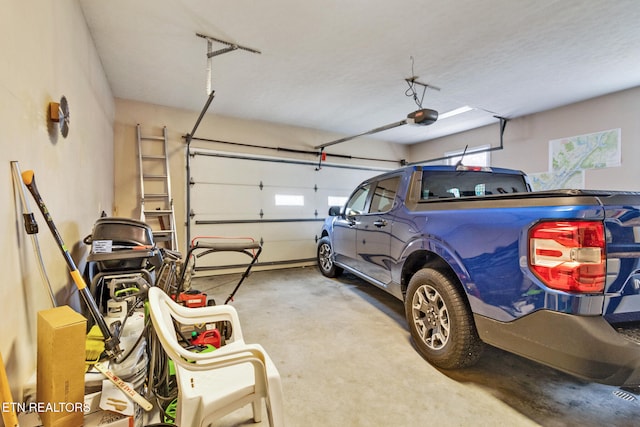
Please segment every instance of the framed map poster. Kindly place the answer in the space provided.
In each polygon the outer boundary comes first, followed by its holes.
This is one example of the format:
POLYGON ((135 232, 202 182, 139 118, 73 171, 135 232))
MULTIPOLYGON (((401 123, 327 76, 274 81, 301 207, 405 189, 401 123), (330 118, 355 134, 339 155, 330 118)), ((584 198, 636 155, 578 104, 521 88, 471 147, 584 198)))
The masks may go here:
POLYGON ((554 189, 585 188, 584 171, 588 169, 595 169, 621 166, 621 130, 618 128, 594 133, 557 139, 549 141, 549 171, 544 173, 530 174, 530 180, 534 191, 554 189))

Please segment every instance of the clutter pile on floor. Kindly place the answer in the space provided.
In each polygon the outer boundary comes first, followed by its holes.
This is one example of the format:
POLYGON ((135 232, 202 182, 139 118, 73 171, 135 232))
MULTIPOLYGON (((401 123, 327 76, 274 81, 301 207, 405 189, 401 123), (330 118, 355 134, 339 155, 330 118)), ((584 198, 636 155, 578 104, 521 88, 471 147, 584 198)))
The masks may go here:
POLYGON ((34 383, 26 386, 26 403, 13 406, 6 414, 5 425, 16 425, 10 421, 17 418, 21 426, 96 426, 105 427, 166 425, 193 426, 205 425, 247 405, 252 404, 254 422, 260 422, 263 414, 263 401, 270 426, 283 426, 282 391, 278 370, 260 344, 245 344, 238 315, 233 306, 228 305, 260 255, 261 244, 250 239, 194 239, 183 261, 181 253, 157 246, 150 225, 133 219, 104 217, 96 221, 91 234, 83 241, 91 247, 84 272, 79 272, 67 250, 36 188, 33 171, 26 171, 21 178, 36 200, 62 253, 85 305, 82 315, 64 304, 38 312, 37 374, 34 383), (236 251, 252 258, 238 284, 222 305, 216 305, 213 299, 191 287, 191 274, 197 257, 220 251, 236 251))

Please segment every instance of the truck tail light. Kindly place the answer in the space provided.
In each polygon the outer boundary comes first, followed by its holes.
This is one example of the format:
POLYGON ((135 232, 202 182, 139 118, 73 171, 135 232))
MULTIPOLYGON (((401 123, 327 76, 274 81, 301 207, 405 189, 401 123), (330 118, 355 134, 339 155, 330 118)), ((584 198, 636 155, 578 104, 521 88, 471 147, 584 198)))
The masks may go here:
POLYGON ((536 224, 529 232, 529 266, 536 276, 547 286, 554 289, 570 292, 587 293, 598 293, 604 290, 606 274, 605 245, 605 236, 603 223, 596 221, 547 221, 536 224))

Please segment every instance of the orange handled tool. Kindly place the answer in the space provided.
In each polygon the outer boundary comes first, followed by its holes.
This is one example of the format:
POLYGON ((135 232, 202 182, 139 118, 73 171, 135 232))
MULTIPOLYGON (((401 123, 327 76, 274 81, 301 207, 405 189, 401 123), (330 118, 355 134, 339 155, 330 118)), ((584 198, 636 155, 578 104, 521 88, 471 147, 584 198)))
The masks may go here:
POLYGON ((83 278, 76 266, 54 223, 50 214, 36 186, 34 172, 30 170, 22 172, 22 179, 26 187, 29 189, 46 221, 49 228, 64 257, 74 282, 102 333, 105 339, 105 350, 109 357, 115 357, 120 353, 119 342, 118 338, 112 335, 102 315, 99 310, 93 297, 89 291, 83 278))

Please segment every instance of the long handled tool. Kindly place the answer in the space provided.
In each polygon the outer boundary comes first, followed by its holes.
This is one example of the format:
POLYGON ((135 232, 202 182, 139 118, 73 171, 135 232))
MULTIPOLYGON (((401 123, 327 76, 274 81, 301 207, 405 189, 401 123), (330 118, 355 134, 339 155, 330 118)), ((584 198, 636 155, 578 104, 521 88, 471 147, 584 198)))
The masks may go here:
POLYGON ((34 172, 31 170, 22 172, 22 180, 33 196, 53 235, 64 257, 74 282, 102 333, 105 339, 105 350, 110 358, 116 357, 120 353, 119 340, 117 337, 112 335, 102 315, 99 310, 93 297, 89 291, 83 278, 76 266, 54 223, 50 214, 36 186, 34 172))
POLYGON ((51 284, 46 273, 40 250, 39 244, 37 236, 38 230, 38 225, 28 202, 26 196, 19 166, 17 161, 13 161, 11 162, 14 185, 20 197, 20 201, 22 208, 25 231, 31 238, 34 252, 38 261, 39 269, 40 273, 48 291, 52 306, 55 307, 57 306, 51 284))

